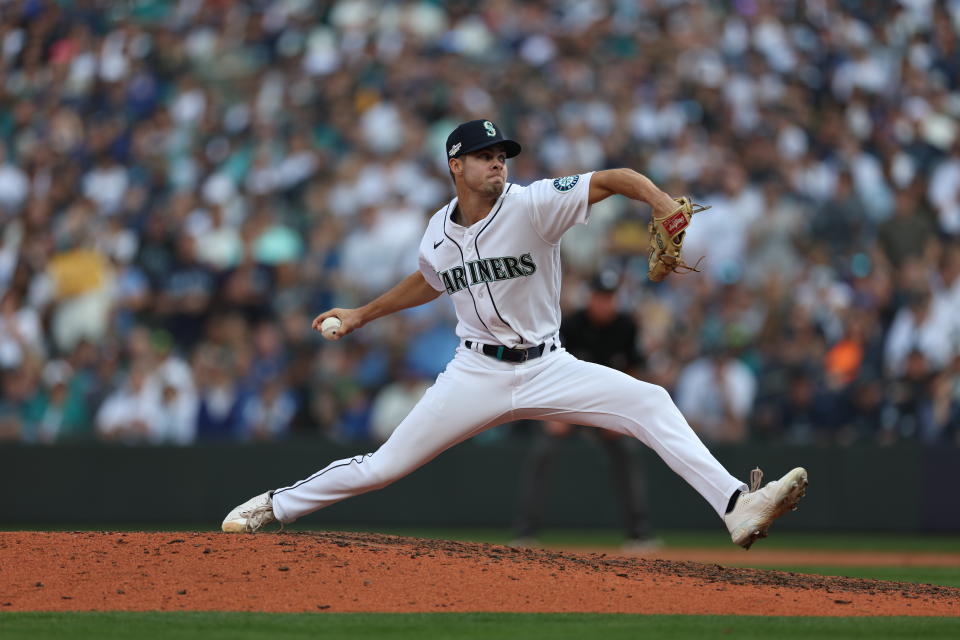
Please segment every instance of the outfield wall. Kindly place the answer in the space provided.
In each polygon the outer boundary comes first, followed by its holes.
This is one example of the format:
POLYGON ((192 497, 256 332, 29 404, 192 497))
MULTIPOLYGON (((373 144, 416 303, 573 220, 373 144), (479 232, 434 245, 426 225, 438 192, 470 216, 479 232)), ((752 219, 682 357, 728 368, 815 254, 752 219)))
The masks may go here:
MULTIPOLYGON (((224 514, 236 504, 261 491, 293 483, 335 460, 371 449, 312 440, 265 445, 162 448, 89 445, 45 447, 0 446, 0 525, 102 525, 137 524, 218 525, 224 514)), ((714 447, 715 456, 735 474, 746 479, 750 469, 759 464, 771 480, 795 465, 807 466, 812 483, 799 511, 777 525, 783 529, 909 532, 960 532, 960 449, 911 446, 827 448, 766 446, 714 447)), ((468 442, 445 453, 413 474, 382 490, 344 502, 305 518, 304 524, 369 526, 473 526, 508 527, 515 517, 519 474, 529 450, 528 442, 502 441, 488 444, 468 442)), ((581 438, 563 443, 554 467, 553 491, 547 508, 546 525, 561 527, 617 527, 619 518, 606 460, 598 446, 581 438)), ((717 527, 717 518, 704 501, 650 451, 638 446, 637 459, 646 469, 654 527, 660 529, 717 527)))

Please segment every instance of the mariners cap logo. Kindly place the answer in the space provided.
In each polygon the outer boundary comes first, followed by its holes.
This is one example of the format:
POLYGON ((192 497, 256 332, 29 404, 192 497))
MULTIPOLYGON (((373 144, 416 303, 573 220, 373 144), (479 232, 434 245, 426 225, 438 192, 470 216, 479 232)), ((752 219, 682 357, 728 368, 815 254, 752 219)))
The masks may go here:
POLYGON ((489 120, 483 122, 483 126, 486 132, 489 137, 497 137, 497 132, 494 126, 489 120))

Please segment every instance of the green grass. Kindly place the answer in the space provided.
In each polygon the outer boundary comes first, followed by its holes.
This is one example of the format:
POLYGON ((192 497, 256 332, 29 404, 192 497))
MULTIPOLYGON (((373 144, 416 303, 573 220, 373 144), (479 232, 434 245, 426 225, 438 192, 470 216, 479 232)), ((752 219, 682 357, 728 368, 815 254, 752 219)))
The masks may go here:
POLYGON ((566 638, 594 638, 602 635, 605 640, 646 638, 699 640, 716 637, 771 639, 813 638, 916 639, 957 638, 960 634, 960 618, 937 618, 879 617, 863 618, 704 616, 662 616, 583 614, 502 614, 482 613, 460 614, 287 614, 190 612, 186 613, 60 613, 33 612, 0 614, 0 636, 7 640, 68 639, 72 640, 130 638, 143 639, 251 640, 309 638, 382 638, 406 640, 516 638, 526 640, 558 640, 566 638))

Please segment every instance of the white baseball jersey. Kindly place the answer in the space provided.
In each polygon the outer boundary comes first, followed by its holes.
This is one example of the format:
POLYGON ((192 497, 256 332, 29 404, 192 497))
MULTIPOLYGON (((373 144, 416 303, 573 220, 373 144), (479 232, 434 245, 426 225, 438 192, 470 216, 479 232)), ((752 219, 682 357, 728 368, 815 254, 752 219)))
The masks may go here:
POLYGON ((586 223, 589 212, 588 194, 592 172, 563 178, 540 180, 526 187, 509 182, 487 216, 469 227, 464 227, 451 220, 457 204, 456 198, 432 216, 420 245, 419 268, 427 282, 438 291, 444 291, 453 299, 458 319, 456 333, 461 339, 516 348, 528 348, 557 338, 561 319, 560 300, 561 278, 560 238, 573 225, 586 223))

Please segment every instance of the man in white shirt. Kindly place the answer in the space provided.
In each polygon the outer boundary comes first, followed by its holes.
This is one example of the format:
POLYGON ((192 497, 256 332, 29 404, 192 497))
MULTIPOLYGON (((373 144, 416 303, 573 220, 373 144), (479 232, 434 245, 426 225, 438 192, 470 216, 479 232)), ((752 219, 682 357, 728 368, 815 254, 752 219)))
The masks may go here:
POLYGON ((755 401, 757 383, 754 375, 743 362, 731 356, 729 350, 720 346, 713 346, 710 353, 693 361, 682 370, 676 386, 676 404, 690 421, 700 437, 711 443, 731 443, 742 442, 747 437, 747 419, 755 401))

